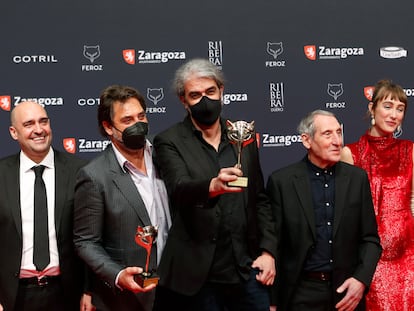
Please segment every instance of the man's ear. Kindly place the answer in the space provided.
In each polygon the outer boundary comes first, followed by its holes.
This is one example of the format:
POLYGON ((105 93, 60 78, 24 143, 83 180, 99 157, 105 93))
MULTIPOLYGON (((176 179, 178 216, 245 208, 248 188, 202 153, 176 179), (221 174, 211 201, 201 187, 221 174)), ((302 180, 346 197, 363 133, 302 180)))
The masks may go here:
POLYGON ((185 96, 184 95, 180 95, 179 98, 181 102, 184 106, 185 109, 189 108, 188 107, 188 105, 185 100, 185 96))
POLYGON ((102 121, 102 125, 106 133, 110 136, 114 135, 113 134, 112 125, 107 121, 102 121))
POLYGON ((306 133, 302 134, 301 135, 302 143, 306 149, 310 149, 311 142, 311 138, 309 134, 304 134, 306 133))
POLYGON ((18 140, 18 136, 16 130, 13 126, 10 126, 9 128, 9 132, 11 136, 14 140, 18 140))

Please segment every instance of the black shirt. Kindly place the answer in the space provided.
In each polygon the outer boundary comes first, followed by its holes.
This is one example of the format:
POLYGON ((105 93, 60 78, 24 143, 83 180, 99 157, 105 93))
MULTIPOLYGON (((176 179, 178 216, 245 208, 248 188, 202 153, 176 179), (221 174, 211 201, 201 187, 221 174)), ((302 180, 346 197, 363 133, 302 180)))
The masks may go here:
MULTIPOLYGON (((233 213, 233 209, 244 209, 246 204, 242 193, 228 193, 220 195, 215 198, 211 199, 216 211, 216 217, 219 217, 219 227, 215 237, 216 249, 209 275, 208 281, 220 283, 233 284, 239 283, 241 278, 247 279, 251 260, 240 260, 235 258, 234 248, 241 249, 244 256, 242 257, 248 258, 247 241, 246 218, 236 217, 239 213, 233 213)), ((194 128, 194 132, 211 161, 217 169, 217 175, 221 168, 228 167, 233 167, 237 161, 237 157, 234 149, 228 138, 225 125, 221 122, 222 133, 218 151, 204 140, 201 132, 194 128)))
POLYGON ((308 258, 305 262, 304 269, 306 271, 310 271, 327 272, 332 271, 332 238, 334 215, 335 183, 335 166, 326 169, 322 169, 316 166, 306 159, 311 187, 315 216, 316 234, 317 239, 315 244, 308 254, 308 258))

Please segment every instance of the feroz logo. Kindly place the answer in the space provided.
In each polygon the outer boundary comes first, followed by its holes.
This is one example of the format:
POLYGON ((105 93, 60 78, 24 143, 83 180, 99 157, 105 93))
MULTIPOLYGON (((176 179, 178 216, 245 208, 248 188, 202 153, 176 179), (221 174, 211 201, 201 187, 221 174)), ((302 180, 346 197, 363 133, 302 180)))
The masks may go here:
POLYGON ((334 100, 333 102, 326 102, 325 105, 326 108, 337 108, 342 109, 346 108, 346 104, 344 101, 338 102, 338 98, 342 95, 344 91, 343 87, 343 83, 328 83, 327 90, 327 94, 331 96, 334 100))
POLYGON ((4 96, 0 96, 0 106, 2 110, 6 111, 10 111, 11 109, 11 96, 7 95, 2 95, 4 96))
POLYGON ((133 49, 125 49, 127 50, 123 50, 123 57, 124 61, 128 64, 133 65, 135 64, 135 50, 133 49))
POLYGON ((334 98, 335 102, 343 93, 343 83, 335 84, 328 83, 327 93, 334 98))
POLYGON ((304 53, 305 55, 308 59, 313 61, 316 60, 316 46, 314 45, 307 45, 305 46, 304 47, 304 53))
POLYGON ((147 88, 147 98, 155 105, 157 105, 159 101, 161 101, 164 97, 164 95, 163 88, 147 88))
POLYGON ((271 55, 274 59, 278 59, 276 58, 283 53, 283 46, 282 42, 275 43, 269 42, 267 42, 267 53, 271 55))
POLYGON ((83 49, 83 56, 90 61, 90 64, 85 64, 81 65, 81 70, 85 72, 90 72, 103 71, 103 65, 101 64, 94 64, 95 60, 100 57, 101 53, 99 45, 89 46, 84 44, 83 49))
POLYGON ((70 153, 74 154, 76 151, 76 142, 75 138, 64 138, 63 141, 63 146, 65 150, 69 153, 70 153))
POLYGON ((210 62, 217 66, 221 69, 223 64, 223 48, 222 41, 208 41, 208 57, 210 62))
POLYGON ((267 53, 273 57, 273 60, 266 60, 265 62, 265 66, 268 67, 285 67, 286 65, 286 61, 282 59, 278 59, 278 58, 283 52, 283 43, 281 42, 275 42, 277 43, 271 42, 267 42, 266 51, 267 53))
POLYGON ((93 46, 88 46, 84 45, 83 54, 85 58, 89 59, 92 64, 100 55, 100 47, 99 45, 93 46))
POLYGON ((166 113, 166 107, 164 106, 157 106, 160 101, 164 98, 164 93, 163 88, 147 88, 147 97, 154 105, 154 107, 148 107, 147 105, 146 112, 147 114, 160 113, 158 114, 166 113))
POLYGON ((368 86, 364 87, 364 94, 366 98, 370 101, 372 100, 374 90, 374 86, 368 86))

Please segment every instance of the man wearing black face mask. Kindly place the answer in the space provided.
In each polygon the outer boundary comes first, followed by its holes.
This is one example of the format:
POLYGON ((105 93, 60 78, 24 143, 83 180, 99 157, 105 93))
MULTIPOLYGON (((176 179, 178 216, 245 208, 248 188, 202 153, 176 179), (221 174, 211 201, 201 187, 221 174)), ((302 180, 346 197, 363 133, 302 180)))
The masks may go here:
POLYGON ((154 142, 161 173, 168 190, 173 218, 173 223, 159 267, 160 283, 157 289, 154 310, 158 311, 169 310, 228 310, 269 311, 268 286, 272 284, 276 273, 274 257, 276 241, 274 230, 275 226, 270 204, 264 191, 263 178, 259 161, 256 141, 243 148, 242 163, 243 172, 235 166, 237 155, 235 147, 228 141, 225 120, 220 118, 224 85, 222 72, 208 60, 194 59, 184 64, 177 70, 174 81, 176 93, 189 114, 184 120, 156 136, 154 142), (248 188, 229 187, 227 183, 243 175, 248 176, 248 188))
POLYGON ((157 242, 151 250, 149 270, 157 267, 167 236, 168 229, 171 223, 166 189, 153 163, 152 146, 146 137, 148 133, 148 122, 145 112, 146 108, 144 98, 134 89, 126 86, 114 85, 106 88, 101 94, 98 112, 98 121, 101 134, 110 139, 111 143, 100 156, 93 160, 78 173, 75 196, 74 242, 80 256, 90 267, 94 274, 92 300, 98 310, 126 310, 151 311, 154 299, 154 285, 142 287, 134 281, 134 276, 141 272, 146 263, 146 250, 135 243, 136 228, 151 225, 158 227, 157 242))

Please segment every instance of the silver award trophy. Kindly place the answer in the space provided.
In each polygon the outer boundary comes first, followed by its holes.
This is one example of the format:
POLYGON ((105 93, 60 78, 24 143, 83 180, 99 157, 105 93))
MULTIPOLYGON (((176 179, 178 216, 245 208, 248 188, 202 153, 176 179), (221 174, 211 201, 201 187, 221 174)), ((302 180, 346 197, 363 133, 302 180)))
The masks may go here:
POLYGON ((135 238, 135 242, 140 246, 144 248, 147 252, 145 269, 143 272, 135 276, 135 280, 141 287, 145 287, 151 284, 158 284, 159 276, 153 271, 149 271, 149 265, 151 250, 154 243, 155 243, 158 232, 158 228, 155 226, 146 226, 144 227, 138 226, 136 230, 135 238))
MULTIPOLYGON (((237 162, 236 167, 242 170, 241 163, 241 156, 242 148, 254 140, 254 121, 249 123, 245 121, 238 121, 232 122, 228 120, 226 121, 227 128, 227 135, 231 143, 235 144, 237 148, 237 162)), ((228 182, 228 186, 239 187, 247 187, 248 183, 248 177, 238 177, 234 182, 228 182)))

